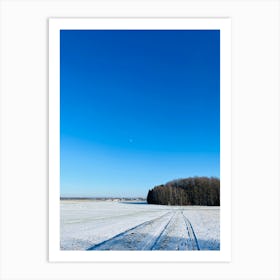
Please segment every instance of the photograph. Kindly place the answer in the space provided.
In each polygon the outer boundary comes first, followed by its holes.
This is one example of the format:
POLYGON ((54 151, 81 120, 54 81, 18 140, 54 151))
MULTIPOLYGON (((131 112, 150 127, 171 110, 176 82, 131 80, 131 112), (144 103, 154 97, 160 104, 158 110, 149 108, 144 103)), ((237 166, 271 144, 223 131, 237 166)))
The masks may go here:
POLYGON ((230 19, 125 19, 49 19, 49 161, 49 247, 50 261, 230 261, 231 200, 231 164, 230 25, 230 19))
POLYGON ((18 1, 0 1, 0 59, 1 63, 0 104, 0 175, 0 279, 121 280, 187 280, 280 279, 279 184, 279 85, 280 2, 261 0, 190 1, 154 0, 111 1, 45 0, 38 1, 22 0, 18 1))
POLYGON ((220 30, 60 30, 60 246, 61 250, 220 250, 220 45, 220 30))

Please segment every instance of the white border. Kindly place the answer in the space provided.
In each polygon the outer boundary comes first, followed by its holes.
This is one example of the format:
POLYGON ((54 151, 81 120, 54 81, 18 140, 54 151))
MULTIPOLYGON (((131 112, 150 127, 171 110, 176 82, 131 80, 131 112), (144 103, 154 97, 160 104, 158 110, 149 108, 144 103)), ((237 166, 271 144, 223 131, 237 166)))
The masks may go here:
POLYGON ((186 262, 203 262, 207 261, 216 262, 229 262, 231 259, 231 22, 230 18, 208 19, 173 18, 96 18, 94 19, 49 19, 49 261, 72 261, 85 262, 89 261, 100 262, 186 262), (59 159, 60 143, 59 139, 60 133, 59 125, 60 69, 60 29, 135 29, 170 29, 191 29, 195 30, 202 29, 207 30, 216 29, 220 29, 220 43, 221 47, 220 58, 221 63, 220 66, 221 79, 220 88, 220 102, 221 106, 220 115, 221 146, 220 151, 221 208, 220 229, 221 227, 220 241, 221 247, 220 251, 189 251, 183 252, 167 251, 154 251, 150 252, 134 251, 60 251, 60 227, 59 223, 60 195, 60 157, 59 159))

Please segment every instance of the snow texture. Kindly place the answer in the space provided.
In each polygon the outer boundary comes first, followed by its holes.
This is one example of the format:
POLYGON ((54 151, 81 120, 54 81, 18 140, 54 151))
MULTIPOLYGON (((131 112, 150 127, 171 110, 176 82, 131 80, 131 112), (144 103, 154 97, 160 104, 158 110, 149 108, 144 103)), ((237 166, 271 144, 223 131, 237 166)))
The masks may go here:
POLYGON ((61 215, 60 232, 61 250, 220 250, 220 207, 196 206, 176 206, 150 205, 143 202, 131 201, 124 202, 112 201, 72 200, 61 200, 61 215))

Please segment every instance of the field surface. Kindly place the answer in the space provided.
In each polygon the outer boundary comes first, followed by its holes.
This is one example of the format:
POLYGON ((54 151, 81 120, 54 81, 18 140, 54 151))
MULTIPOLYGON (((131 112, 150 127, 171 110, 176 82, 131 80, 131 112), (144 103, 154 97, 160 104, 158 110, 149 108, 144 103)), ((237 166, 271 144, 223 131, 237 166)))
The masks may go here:
POLYGON ((61 200, 61 211, 60 236, 61 250, 220 250, 220 207, 194 206, 174 206, 150 205, 143 202, 137 202, 129 201, 125 202, 109 201, 75 200, 61 200))

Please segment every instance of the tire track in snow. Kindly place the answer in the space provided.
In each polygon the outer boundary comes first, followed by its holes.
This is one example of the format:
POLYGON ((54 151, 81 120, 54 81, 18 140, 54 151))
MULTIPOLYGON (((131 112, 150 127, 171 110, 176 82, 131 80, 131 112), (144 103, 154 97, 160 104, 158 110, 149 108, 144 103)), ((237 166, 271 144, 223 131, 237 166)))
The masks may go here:
POLYGON ((158 238, 175 215, 172 210, 163 215, 154 219, 147 221, 129 229, 114 236, 113 237, 95 245, 86 250, 150 250, 153 246, 158 238))
POLYGON ((165 226, 162 231, 157 238, 154 243, 151 247, 150 250, 157 250, 155 249, 158 244, 159 244, 162 237, 166 231, 166 230, 170 224, 170 223, 173 219, 175 215, 175 212, 169 221, 165 226))
POLYGON ((175 214, 170 221, 161 234, 158 238, 151 250, 198 250, 195 241, 194 243, 195 236, 191 226, 189 222, 184 215, 182 211, 177 210, 175 214))
POLYGON ((184 218, 184 219, 188 234, 189 237, 187 241, 188 241, 188 250, 200 250, 198 242, 194 231, 191 223, 187 217, 185 216, 183 212, 181 212, 181 213, 184 218))
POLYGON ((147 221, 129 229, 114 236, 113 237, 95 245, 86 250, 200 250, 194 230, 191 223, 182 211, 170 211, 154 219, 147 221))

